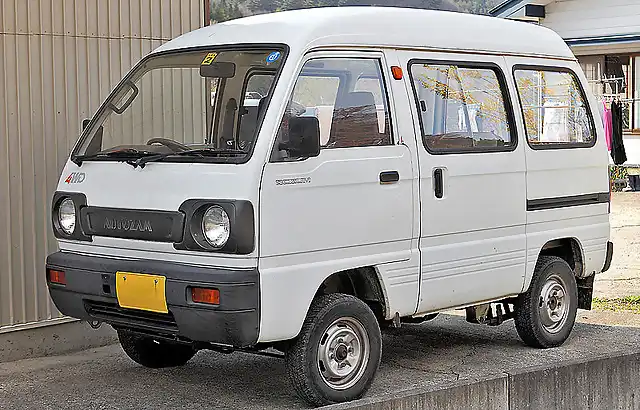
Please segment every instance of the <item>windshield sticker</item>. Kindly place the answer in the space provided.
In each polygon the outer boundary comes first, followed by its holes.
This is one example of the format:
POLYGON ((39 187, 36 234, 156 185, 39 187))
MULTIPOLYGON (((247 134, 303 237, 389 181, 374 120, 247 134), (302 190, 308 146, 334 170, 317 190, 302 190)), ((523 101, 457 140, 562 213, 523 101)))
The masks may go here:
POLYGON ((202 65, 211 65, 217 56, 217 53, 213 52, 211 52, 206 55, 201 64, 202 65))
POLYGON ((274 63, 279 60, 281 56, 281 52, 277 51, 271 53, 267 56, 266 61, 267 65, 274 63))

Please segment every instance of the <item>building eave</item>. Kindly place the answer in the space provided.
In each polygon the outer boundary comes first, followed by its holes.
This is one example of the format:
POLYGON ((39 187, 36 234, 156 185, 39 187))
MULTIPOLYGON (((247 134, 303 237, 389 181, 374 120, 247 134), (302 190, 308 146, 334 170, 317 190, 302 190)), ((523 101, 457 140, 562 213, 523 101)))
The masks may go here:
POLYGON ((629 34, 618 35, 600 36, 585 37, 575 38, 571 38, 565 39, 565 42, 571 47, 589 46, 606 45, 620 44, 637 42, 640 43, 640 33, 631 33, 629 34))

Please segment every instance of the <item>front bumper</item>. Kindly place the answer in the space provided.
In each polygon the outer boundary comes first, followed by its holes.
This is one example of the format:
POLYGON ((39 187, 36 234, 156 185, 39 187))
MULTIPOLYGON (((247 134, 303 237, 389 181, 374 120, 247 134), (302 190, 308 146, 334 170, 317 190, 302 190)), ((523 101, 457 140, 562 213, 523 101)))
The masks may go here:
POLYGON ((57 252, 47 257, 46 268, 65 271, 66 286, 47 281, 51 297, 59 311, 67 316, 90 321, 102 321, 116 328, 124 328, 159 336, 198 342, 206 342, 241 347, 253 346, 257 341, 259 330, 259 275, 257 269, 246 269, 238 270, 204 267, 152 260, 113 259, 62 252, 57 252), (140 310, 119 308, 116 294, 116 275, 117 271, 161 275, 166 277, 166 296, 169 314, 153 313, 140 310), (214 306, 191 302, 189 295, 191 286, 217 288, 220 293, 220 304, 214 306))

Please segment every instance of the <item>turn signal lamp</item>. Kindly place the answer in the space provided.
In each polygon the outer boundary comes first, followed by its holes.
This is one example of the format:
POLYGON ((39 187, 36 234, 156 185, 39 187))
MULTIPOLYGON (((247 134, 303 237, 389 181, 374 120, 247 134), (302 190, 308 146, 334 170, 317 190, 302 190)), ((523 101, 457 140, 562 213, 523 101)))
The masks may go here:
POLYGON ((66 285, 66 281, 65 272, 63 271, 56 270, 52 269, 48 269, 48 278, 51 283, 54 283, 62 285, 66 285))
POLYGON ((197 303, 201 303, 215 305, 220 305, 220 297, 219 290, 215 289, 196 288, 192 288, 191 291, 192 301, 197 303))
POLYGON ((391 69, 393 77, 396 80, 401 80, 403 77, 403 71, 401 67, 397 66, 392 66, 391 69))

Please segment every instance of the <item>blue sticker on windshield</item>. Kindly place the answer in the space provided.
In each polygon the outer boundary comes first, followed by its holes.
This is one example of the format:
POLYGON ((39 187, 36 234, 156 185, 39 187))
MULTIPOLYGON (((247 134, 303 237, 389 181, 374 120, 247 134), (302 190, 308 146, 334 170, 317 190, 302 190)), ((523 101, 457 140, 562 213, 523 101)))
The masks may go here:
POLYGON ((276 51, 274 52, 273 52, 267 56, 266 61, 267 64, 271 64, 275 62, 280 59, 281 55, 281 52, 277 51, 276 51))

